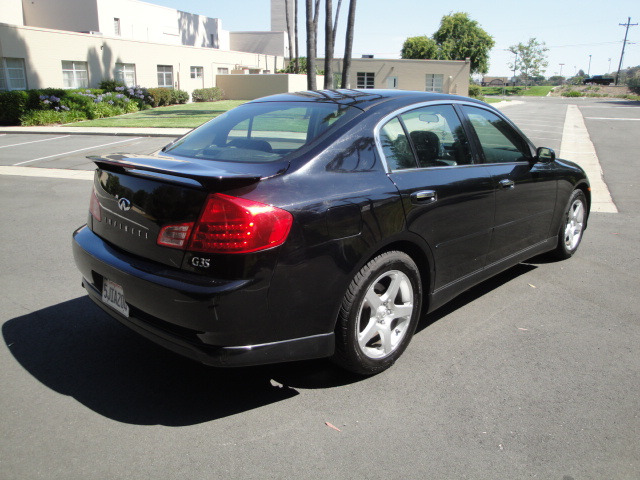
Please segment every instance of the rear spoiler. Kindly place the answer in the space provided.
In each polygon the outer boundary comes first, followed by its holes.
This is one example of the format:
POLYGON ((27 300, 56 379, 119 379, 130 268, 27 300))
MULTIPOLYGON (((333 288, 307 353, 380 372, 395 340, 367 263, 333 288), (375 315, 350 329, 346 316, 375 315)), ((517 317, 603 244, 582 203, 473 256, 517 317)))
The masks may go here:
POLYGON ((256 166, 255 164, 237 165, 239 170, 248 170, 235 172, 217 167, 215 162, 204 160, 178 159, 170 157, 114 154, 105 156, 88 156, 100 169, 159 180, 170 183, 210 190, 223 186, 227 188, 237 188, 253 184, 261 180, 284 172, 288 166, 288 162, 283 166, 281 162, 256 166))

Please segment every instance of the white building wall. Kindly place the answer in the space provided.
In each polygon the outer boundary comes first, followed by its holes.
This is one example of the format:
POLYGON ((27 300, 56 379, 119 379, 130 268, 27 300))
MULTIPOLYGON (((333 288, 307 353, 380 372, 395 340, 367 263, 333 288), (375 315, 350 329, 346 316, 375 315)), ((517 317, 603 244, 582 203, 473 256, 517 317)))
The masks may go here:
POLYGON ((24 25, 80 32, 99 31, 100 29, 98 18, 97 0, 23 0, 22 5, 24 16, 24 25))
POLYGON ((0 22, 5 23, 17 25, 24 25, 24 21, 22 5, 22 0, 0 0, 0 22))
POLYGON ((0 43, 2 47, 2 57, 24 58, 27 83, 27 88, 63 88, 62 61, 87 62, 90 87, 97 87, 102 80, 115 78, 116 63, 135 64, 136 84, 149 88, 158 87, 157 70, 158 65, 168 65, 173 67, 174 86, 190 93, 195 89, 216 86, 215 80, 219 68, 225 68, 230 71, 243 67, 260 72, 284 68, 285 58, 276 56, 158 43, 48 29, 0 24, 0 43), (203 67, 203 77, 191 79, 191 66, 203 67))
POLYGON ((288 41, 285 32, 230 32, 230 48, 235 51, 240 51, 256 53, 262 53, 270 55, 288 56, 288 41))

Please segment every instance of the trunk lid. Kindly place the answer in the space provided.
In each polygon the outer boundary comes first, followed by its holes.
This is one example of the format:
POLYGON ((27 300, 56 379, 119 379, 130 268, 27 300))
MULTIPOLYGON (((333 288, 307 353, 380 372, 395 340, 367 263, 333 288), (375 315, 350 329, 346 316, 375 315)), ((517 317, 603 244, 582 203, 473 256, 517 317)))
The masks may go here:
POLYGON ((158 235, 163 225, 192 222, 196 222, 209 193, 222 192, 256 183, 262 179, 283 173, 288 166, 288 162, 276 162, 261 164, 235 163, 171 157, 128 155, 111 155, 102 157, 89 157, 97 166, 94 182, 95 191, 100 207, 101 217, 100 221, 89 215, 91 229, 103 239, 127 252, 177 268, 181 267, 185 251, 156 244, 158 235))

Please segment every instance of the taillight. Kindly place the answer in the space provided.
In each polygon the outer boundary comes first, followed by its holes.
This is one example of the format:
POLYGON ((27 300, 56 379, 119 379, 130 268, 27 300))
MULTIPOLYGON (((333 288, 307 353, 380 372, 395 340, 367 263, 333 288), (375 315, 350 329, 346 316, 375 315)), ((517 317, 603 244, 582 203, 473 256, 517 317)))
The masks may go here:
POLYGON ((158 236, 157 242, 159 245, 177 248, 184 249, 190 233, 193 226, 192 222, 188 223, 169 225, 162 227, 158 236))
POLYGON ((101 212, 100 205, 95 189, 95 185, 92 190, 89 209, 92 216, 99 222, 101 221, 101 212))
POLYGON ((186 238, 191 235, 186 249, 190 251, 213 253, 247 253, 275 247, 282 244, 286 240, 294 218, 289 212, 272 206, 249 200, 222 194, 212 194, 207 197, 206 204, 198 220, 190 232, 191 224, 182 224, 170 225, 163 227, 158 238, 158 243, 166 246, 185 249, 184 243, 161 242, 162 232, 167 232, 166 237, 172 238, 178 234, 185 232, 186 238))

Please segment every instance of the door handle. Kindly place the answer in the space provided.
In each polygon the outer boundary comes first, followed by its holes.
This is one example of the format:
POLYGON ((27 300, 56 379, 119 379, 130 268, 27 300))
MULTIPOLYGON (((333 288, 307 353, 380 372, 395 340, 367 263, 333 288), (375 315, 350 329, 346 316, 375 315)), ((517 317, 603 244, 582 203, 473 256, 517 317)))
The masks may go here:
POLYGON ((412 203, 419 204, 425 204, 432 203, 437 201, 437 195, 436 191, 432 190, 425 190, 423 191, 414 192, 411 196, 412 203))
POLYGON ((499 186, 503 189, 513 189, 515 186, 515 182, 511 180, 507 179, 504 179, 499 181, 499 186))

